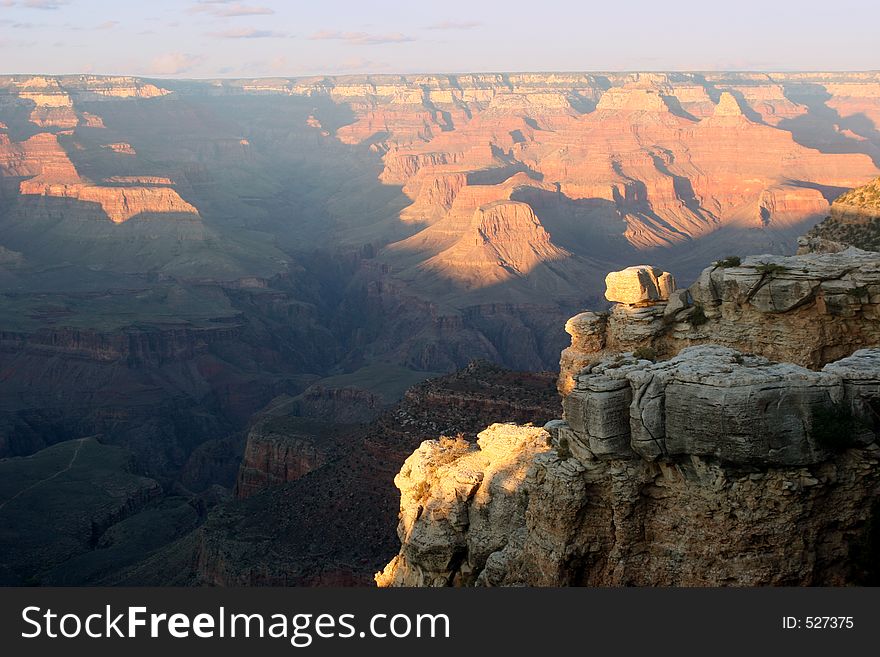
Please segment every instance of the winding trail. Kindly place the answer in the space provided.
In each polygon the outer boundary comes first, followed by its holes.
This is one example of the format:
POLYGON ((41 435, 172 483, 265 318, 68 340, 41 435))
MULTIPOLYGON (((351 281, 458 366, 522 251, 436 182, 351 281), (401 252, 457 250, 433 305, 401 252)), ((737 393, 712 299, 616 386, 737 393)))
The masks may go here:
POLYGON ((67 466, 47 477, 27 486, 11 497, 0 504, 0 512, 8 504, 27 492, 47 482, 56 478, 62 474, 70 470, 74 464, 83 445, 90 437, 74 440, 77 444, 67 466))

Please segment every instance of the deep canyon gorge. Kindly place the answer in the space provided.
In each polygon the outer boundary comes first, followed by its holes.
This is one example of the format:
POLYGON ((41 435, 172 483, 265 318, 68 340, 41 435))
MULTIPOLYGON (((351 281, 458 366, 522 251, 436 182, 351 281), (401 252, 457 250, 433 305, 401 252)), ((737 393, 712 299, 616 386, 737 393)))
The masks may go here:
POLYGON ((878 346, 880 174, 880 73, 514 73, 458 75, 385 75, 195 81, 92 76, 0 76, 0 497, 0 584, 371 585, 377 571, 383 584, 694 584, 707 571, 715 584, 852 583, 871 575, 854 553, 866 544, 878 485, 876 444, 867 434, 841 452, 813 444, 811 410, 829 400, 857 409, 863 425, 876 411, 876 353, 856 351, 878 346), (800 414, 780 423, 804 422, 801 457, 779 461, 740 451, 718 456, 681 431, 702 411, 674 391, 728 372, 748 382, 789 379, 776 363, 824 390, 822 401, 799 389, 800 414), (606 296, 605 274, 643 263, 670 273, 678 287, 634 303, 606 296), (621 421, 649 377, 669 382, 650 393, 676 420, 621 421), (772 537, 793 532, 829 538, 795 565, 775 554, 772 537), (689 549, 718 531, 727 535, 739 572, 689 549), (629 440, 661 424, 668 435, 658 455, 634 451, 629 440), (741 509, 774 506, 782 513, 755 513, 747 530, 734 526, 741 509), (675 531, 686 537, 687 550, 669 546, 675 531), (705 369, 686 379, 696 352, 705 369), (561 509, 557 525, 546 524, 554 504, 561 509), (435 533, 422 528, 429 510, 435 533))

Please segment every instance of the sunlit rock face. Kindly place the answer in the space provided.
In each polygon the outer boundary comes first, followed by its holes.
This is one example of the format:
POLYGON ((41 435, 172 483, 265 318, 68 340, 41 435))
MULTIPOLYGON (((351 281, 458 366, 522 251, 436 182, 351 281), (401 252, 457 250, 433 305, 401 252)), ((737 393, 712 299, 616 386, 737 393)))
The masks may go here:
POLYGON ((473 564, 462 561, 462 555, 473 553, 473 560, 483 562, 510 542, 512 533, 522 530, 528 501, 523 487, 531 459, 550 450, 549 434, 541 428, 501 424, 494 424, 479 434, 476 446, 450 439, 425 441, 407 460, 394 482, 401 492, 401 512, 398 534, 403 546, 401 553, 376 577, 380 586, 443 586, 455 583, 467 584, 474 577, 473 564))
MULTIPOLYGON (((112 186, 96 184, 82 177, 55 135, 50 133, 39 133, 22 142, 0 142, 0 176, 27 177, 19 183, 19 193, 23 196, 32 196, 74 200, 97 205, 112 222, 121 223, 140 215, 170 214, 175 215, 189 215, 194 219, 199 219, 198 210, 182 198, 177 191, 168 185, 168 178, 117 178, 112 186)), ((90 206, 84 205, 78 210, 88 217, 90 206)))
POLYGON ((849 246, 855 246, 859 248, 874 251, 880 251, 880 177, 870 183, 852 190, 838 197, 831 205, 830 215, 824 221, 817 225, 803 238, 799 242, 799 252, 841 250, 849 246))
POLYGON ((875 498, 880 492, 880 428, 875 417, 880 404, 880 349, 862 350, 817 372, 741 353, 728 348, 708 345, 684 349, 676 358, 656 363, 627 354, 601 361, 578 376, 575 390, 564 399, 564 417, 541 428, 494 424, 479 436, 478 445, 427 440, 406 462, 395 482, 401 492, 400 552, 375 579, 380 586, 521 585, 538 586, 609 585, 839 585, 860 582, 866 565, 855 556, 866 538, 865 527, 876 520, 875 498))
MULTIPOLYGON (((571 319, 566 328, 573 340, 561 354, 559 388, 563 395, 573 390, 575 377, 583 368, 607 355, 648 347, 659 357, 671 357, 688 345, 712 343, 815 369, 852 353, 856 349, 880 344, 880 254, 844 247, 827 252, 807 253, 795 256, 749 256, 737 262, 718 263, 705 269, 690 289, 674 291, 666 301, 644 302, 640 307, 618 302, 608 313, 585 313, 571 319)), ((639 298, 639 283, 632 284, 638 294, 625 297, 629 300, 639 298)))
POLYGON ((400 551, 375 578, 379 586, 521 585, 534 586, 841 585, 863 583, 876 576, 876 560, 865 556, 872 526, 880 520, 880 353, 876 303, 880 294, 879 255, 853 248, 788 257, 757 256, 714 263, 690 289, 661 293, 662 272, 643 265, 609 275, 609 299, 622 300, 607 313, 582 312, 565 323, 572 344, 562 354, 559 385, 564 415, 541 428, 493 424, 474 445, 427 441, 409 458, 395 481, 401 492, 400 551))
POLYGON ((504 180, 519 170, 529 173, 520 193, 541 201, 529 202, 555 241, 558 233, 572 239, 556 243, 577 255, 601 259, 608 249, 670 249, 700 240, 708 249, 701 253, 682 248, 675 265, 698 268, 701 261, 744 248, 753 252, 791 250, 806 224, 824 217, 835 192, 865 182, 876 175, 880 149, 869 134, 845 134, 839 126, 829 126, 834 146, 821 142, 819 120, 811 116, 814 94, 838 92, 845 117, 853 117, 860 105, 872 116, 880 112, 876 89, 880 87, 876 75, 637 74, 601 76, 574 73, 549 75, 420 76, 412 78, 376 78, 294 85, 295 93, 325 93, 349 104, 357 119, 336 133, 344 142, 368 144, 383 156, 382 182, 401 185, 413 204, 400 215, 443 230, 426 230, 419 237, 427 257, 438 256, 446 247, 442 238, 465 229, 455 218, 454 197, 479 184, 484 203, 508 198, 504 180), (431 208, 424 202, 431 197, 441 202, 431 208), (612 246, 608 240, 612 236, 622 239, 612 246), (542 194, 549 185, 555 194, 542 194))
POLYGON ((644 265, 638 265, 616 272, 609 273, 605 279, 606 287, 605 298, 610 301, 631 305, 648 304, 654 302, 668 300, 670 295, 675 289, 675 281, 672 275, 655 267, 644 265))

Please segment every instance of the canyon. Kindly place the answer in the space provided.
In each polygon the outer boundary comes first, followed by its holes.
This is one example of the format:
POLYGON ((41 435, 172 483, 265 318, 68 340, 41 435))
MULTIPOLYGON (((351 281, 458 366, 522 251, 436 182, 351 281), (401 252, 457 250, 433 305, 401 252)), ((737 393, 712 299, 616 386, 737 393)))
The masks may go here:
POLYGON ((823 241, 872 249, 872 216, 849 210, 874 198, 869 187, 832 201, 880 175, 880 76, 874 73, 528 73, 518 74, 344 76, 262 80, 152 80, 120 76, 0 76, 0 462, 23 484, 0 499, 28 532, 20 489, 39 481, 84 437, 97 441, 76 463, 124 483, 132 493, 116 508, 74 487, 66 502, 95 532, 35 561, 3 560, 2 583, 164 583, 158 563, 179 563, 179 583, 367 583, 395 549, 393 475, 422 440, 443 435, 472 438, 493 420, 542 423, 560 415, 553 381, 528 372, 555 371, 565 349, 560 387, 572 386, 592 342, 602 354, 648 346, 660 359, 708 342, 815 369, 850 355, 852 342, 875 340, 875 303, 868 274, 871 255, 859 255, 857 272, 836 266, 829 251, 793 261, 795 250, 823 241), (639 262, 650 262, 693 291, 673 290, 664 309, 649 304, 605 315, 604 275, 639 262), (344 537, 345 522, 364 529, 374 548, 344 537), (703 271, 707 263, 742 255, 741 265, 703 271), (272 542, 279 566, 270 571, 261 555, 272 542), (457 384, 419 382, 459 370, 457 384), (319 535, 333 554, 323 572, 314 564, 324 558, 319 535), (821 316, 820 331, 803 330, 813 316, 821 316))

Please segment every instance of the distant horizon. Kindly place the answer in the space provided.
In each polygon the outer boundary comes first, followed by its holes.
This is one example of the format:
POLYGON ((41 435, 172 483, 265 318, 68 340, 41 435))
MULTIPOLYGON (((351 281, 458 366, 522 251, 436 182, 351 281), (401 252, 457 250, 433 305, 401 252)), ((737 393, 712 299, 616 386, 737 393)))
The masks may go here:
POLYGON ((516 70, 512 69, 485 70, 440 71, 331 73, 283 74, 252 76, 228 76, 222 75, 198 77, 128 73, 71 72, 63 73, 48 73, 40 71, 33 71, 17 73, 0 72, 0 77, 28 77, 41 76, 57 78, 85 76, 100 78, 128 77, 149 80, 179 81, 183 82, 254 80, 320 78, 408 77, 431 76, 533 75, 574 74, 596 75, 609 74, 615 75, 638 74, 695 74, 699 75, 740 74, 760 74, 764 75, 783 74, 880 74, 880 68, 874 69, 803 69, 793 68, 768 70, 752 69, 603 69, 516 70))
POLYGON ((450 0, 438 6, 378 0, 368 4, 331 0, 315 3, 291 3, 278 0, 154 0, 149 3, 109 3, 98 0, 0 0, 0 58, 10 70, 40 70, 46 75, 59 75, 62 69, 94 74, 183 79, 241 79, 372 74, 417 74, 421 71, 627 71, 732 71, 765 72, 802 71, 872 71, 880 68, 880 53, 876 45, 876 25, 880 23, 880 7, 855 0, 839 0, 832 4, 809 0, 782 0, 770 6, 758 0, 742 0, 735 5, 711 5, 699 0, 680 0, 662 5, 644 0, 625 0, 577 5, 559 0, 545 0, 539 4, 520 0, 450 0))

